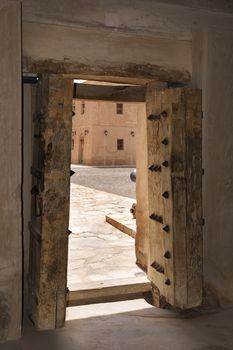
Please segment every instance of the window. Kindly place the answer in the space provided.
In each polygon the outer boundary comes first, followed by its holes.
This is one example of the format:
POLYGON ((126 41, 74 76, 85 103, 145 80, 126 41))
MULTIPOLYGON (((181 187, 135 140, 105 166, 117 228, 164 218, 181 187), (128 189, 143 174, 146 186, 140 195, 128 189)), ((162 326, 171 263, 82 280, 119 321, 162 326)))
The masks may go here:
POLYGON ((119 114, 123 114, 123 104, 121 103, 117 103, 116 106, 116 113, 119 114))
POLYGON ((117 150, 124 150, 124 140, 122 139, 117 139, 117 150))
POLYGON ((83 115, 85 112, 85 102, 82 102, 81 105, 81 114, 83 115))
POLYGON ((72 139, 71 148, 73 151, 74 149, 74 139, 72 139))

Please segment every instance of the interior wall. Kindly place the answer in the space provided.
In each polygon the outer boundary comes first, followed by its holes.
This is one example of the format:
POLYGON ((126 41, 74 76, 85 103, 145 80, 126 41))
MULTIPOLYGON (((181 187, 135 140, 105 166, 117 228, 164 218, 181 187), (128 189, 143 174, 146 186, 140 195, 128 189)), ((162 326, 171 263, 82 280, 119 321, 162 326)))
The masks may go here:
POLYGON ((141 36, 148 35, 152 35, 187 40, 192 39, 192 33, 203 28, 210 24, 212 28, 220 27, 225 28, 231 28, 232 24, 232 17, 228 15, 233 13, 233 7, 230 0, 165 0, 132 0, 104 0, 100 1, 84 0, 39 0, 22 0, 23 6, 23 20, 29 22, 48 23, 66 26, 84 28, 91 28, 95 31, 97 29, 102 31, 102 37, 108 32, 112 32, 113 36, 117 33, 130 33, 141 36))
POLYGON ((0 341, 17 339, 21 335, 22 279, 22 210, 21 206, 22 162, 21 150, 22 140, 21 95, 21 10, 19 1, 6 1, 2 0, 0 4, 0 77, 1 81, 0 86, 0 164, 1 170, 0 193, 0 220, 1 224, 0 229, 1 242, 0 247, 0 341))
POLYGON ((23 44, 24 70, 31 69, 32 62, 37 62, 37 66, 42 70, 59 70, 63 73, 96 74, 105 75, 108 68, 113 75, 124 76, 126 68, 128 71, 127 76, 155 78, 159 77, 164 80, 181 81, 189 81, 191 69, 191 42, 167 39, 162 39, 149 36, 137 36, 118 32, 102 34, 100 30, 94 30, 91 28, 78 28, 75 26, 63 26, 47 24, 23 22, 23 44))
POLYGON ((180 7, 176 6, 176 1, 166 1, 166 5, 158 4, 154 1, 135 1, 134 8, 129 8, 122 18, 125 8, 124 1, 110 3, 114 6, 107 6, 102 2, 99 9, 95 2, 90 9, 90 2, 84 1, 80 7, 80 1, 70 2, 71 6, 63 6, 64 2, 45 1, 23 0, 24 23, 23 28, 23 54, 26 60, 43 61, 42 69, 52 69, 51 62, 56 62, 56 68, 62 70, 68 63, 79 62, 72 68, 87 74, 110 71, 127 74, 154 77, 174 80, 178 77, 188 81, 193 69, 194 85, 203 89, 204 119, 204 151, 203 155, 205 172, 204 181, 204 213, 206 224, 204 228, 205 252, 204 268, 206 289, 213 291, 221 299, 232 300, 232 287, 230 267, 232 262, 230 252, 232 219, 230 214, 231 208, 232 183, 229 177, 231 169, 232 145, 228 139, 231 129, 231 83, 230 74, 232 66, 232 49, 231 34, 218 35, 209 33, 207 42, 201 38, 194 38, 193 63, 192 67, 192 53, 191 34, 194 29, 201 28, 221 28, 232 28, 232 16, 227 11, 227 2, 215 1, 200 11, 193 1, 194 11, 186 6, 180 7), (69 11, 77 6, 79 6, 78 11, 69 11), (173 3, 170 8, 167 3, 173 3), (213 5, 215 7, 205 11, 213 5), (88 71, 92 66, 92 72, 88 71), (221 8, 221 13, 217 12, 221 8))
POLYGON ((204 283, 208 301, 217 302, 221 304, 233 303, 233 277, 232 273, 233 257, 232 251, 233 243, 233 177, 233 117, 232 113, 233 109, 233 79, 232 75, 233 67, 233 32, 209 31, 197 33, 194 37, 193 46, 193 85, 203 89, 203 164, 204 171, 203 182, 203 206, 205 223, 204 230, 204 283))

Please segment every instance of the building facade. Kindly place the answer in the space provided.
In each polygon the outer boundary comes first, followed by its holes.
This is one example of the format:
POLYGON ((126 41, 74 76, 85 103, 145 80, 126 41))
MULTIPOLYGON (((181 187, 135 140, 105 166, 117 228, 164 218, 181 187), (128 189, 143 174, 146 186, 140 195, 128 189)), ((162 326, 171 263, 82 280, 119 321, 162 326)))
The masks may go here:
POLYGON ((144 103, 133 103, 129 102, 121 103, 109 101, 101 101, 83 100, 73 99, 73 110, 75 114, 73 118, 72 137, 72 149, 71 160, 73 164, 96 165, 106 165, 110 166, 121 165, 125 165, 136 166, 136 151, 137 129, 137 119, 140 114, 143 115, 144 109, 144 103))

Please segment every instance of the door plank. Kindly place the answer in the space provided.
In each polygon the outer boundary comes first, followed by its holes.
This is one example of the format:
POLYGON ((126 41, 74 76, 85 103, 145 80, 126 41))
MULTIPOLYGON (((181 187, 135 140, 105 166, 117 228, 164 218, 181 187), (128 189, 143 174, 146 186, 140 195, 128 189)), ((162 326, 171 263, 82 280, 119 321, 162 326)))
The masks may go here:
POLYGON ((189 181, 187 183, 187 212, 191 214, 187 218, 187 230, 189 233, 189 238, 187 241, 188 267, 189 272, 188 279, 188 288, 193 291, 188 296, 190 304, 198 304, 201 297, 202 271, 203 248, 202 239, 203 235, 202 230, 203 221, 202 216, 202 194, 201 190, 202 182, 202 121, 201 94, 199 90, 199 94, 194 90, 190 89, 185 93, 187 94, 186 105, 187 150, 188 174, 189 181))
POLYGON ((156 305, 167 303, 180 308, 189 308, 199 305, 202 300, 202 195, 201 134, 201 91, 187 88, 173 89, 155 89, 154 84, 149 84, 147 92, 147 116, 152 114, 158 116, 147 119, 148 154, 148 168, 153 165, 158 167, 159 171, 148 170, 149 214, 151 218, 149 222, 149 243, 148 276, 152 283, 155 293, 156 305), (166 114, 161 115, 164 110, 166 114))

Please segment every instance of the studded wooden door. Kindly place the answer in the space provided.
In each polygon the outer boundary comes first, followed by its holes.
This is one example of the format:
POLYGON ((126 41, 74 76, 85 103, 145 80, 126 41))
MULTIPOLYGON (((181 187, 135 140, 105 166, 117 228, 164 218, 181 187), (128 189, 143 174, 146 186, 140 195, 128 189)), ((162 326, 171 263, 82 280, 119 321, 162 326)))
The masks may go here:
POLYGON ((71 143, 72 95, 72 81, 63 79, 62 76, 44 74, 37 85, 36 102, 36 112, 34 116, 34 137, 33 162, 31 170, 33 179, 31 221, 29 225, 30 229, 30 250, 29 273, 29 313, 36 327, 40 329, 51 329, 63 326, 65 319, 67 275, 68 235, 69 206, 70 165, 71 143))
POLYGON ((149 240, 148 277, 152 283, 154 305, 162 306, 167 303, 176 307, 184 309, 200 305, 202 301, 202 227, 203 223, 202 214, 202 121, 201 90, 187 88, 165 89, 156 89, 152 84, 147 87, 146 105, 147 109, 148 175, 149 209, 149 240))

